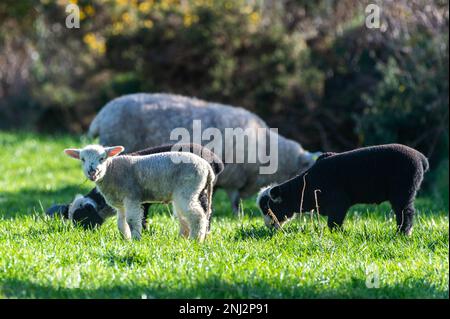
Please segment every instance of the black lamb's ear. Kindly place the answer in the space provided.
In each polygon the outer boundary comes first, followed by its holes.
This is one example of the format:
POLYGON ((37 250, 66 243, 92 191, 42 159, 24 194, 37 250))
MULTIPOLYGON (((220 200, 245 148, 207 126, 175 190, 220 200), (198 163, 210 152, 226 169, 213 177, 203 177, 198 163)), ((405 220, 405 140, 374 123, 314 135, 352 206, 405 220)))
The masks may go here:
POLYGON ((69 205, 63 205, 62 209, 61 207, 62 214, 65 219, 69 219, 69 205))
POLYGON ((281 191, 279 186, 273 186, 269 191, 269 197, 270 197, 272 201, 276 202, 280 202, 281 200, 281 191))
POLYGON ((68 213, 69 205, 61 205, 55 204, 46 210, 46 214, 53 217, 58 216, 68 219, 68 213))

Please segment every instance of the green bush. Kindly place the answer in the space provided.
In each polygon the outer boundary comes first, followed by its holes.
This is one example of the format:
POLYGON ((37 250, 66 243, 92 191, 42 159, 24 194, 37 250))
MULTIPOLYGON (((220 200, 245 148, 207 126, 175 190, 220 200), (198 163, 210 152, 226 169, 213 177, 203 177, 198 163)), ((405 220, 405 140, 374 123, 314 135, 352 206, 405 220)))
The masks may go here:
POLYGON ((357 131, 364 143, 369 144, 375 144, 390 141, 401 141, 433 156, 434 164, 439 159, 448 157, 448 54, 440 50, 440 43, 448 41, 448 35, 427 40, 427 34, 420 34, 410 40, 414 42, 408 55, 404 55, 400 58, 390 57, 386 63, 380 62, 376 66, 383 78, 377 85, 373 94, 363 96, 366 106, 362 114, 357 117, 357 131))
MULTIPOLYGON (((85 132, 95 113, 108 101, 120 95, 141 91, 177 93, 244 107, 260 115, 273 127, 278 127, 281 134, 299 141, 309 150, 342 151, 365 145, 396 142, 416 147, 430 158, 431 168, 435 169, 448 156, 448 1, 399 0, 382 2, 382 29, 367 29, 364 23, 364 10, 369 1, 344 0, 340 1, 286 1, 276 5, 270 1, 188 0, 121 1, 77 0, 82 16, 80 29, 68 29, 64 26, 66 1, 41 1, 22 3, 9 0, 0 5, 0 117, 0 128, 18 127, 50 131, 85 132)), ((439 182, 427 174, 426 190, 439 182)))
MULTIPOLYGON (((350 19, 340 24, 341 32, 333 34, 331 30, 308 42, 308 49, 314 57, 307 65, 309 70, 314 68, 324 75, 322 94, 316 97, 316 104, 321 106, 316 110, 312 121, 320 124, 320 133, 326 137, 321 142, 326 141, 331 149, 343 150, 358 146, 397 142, 407 144, 418 149, 431 158, 433 168, 443 158, 448 158, 448 17, 445 13, 448 6, 438 1, 434 2, 425 10, 420 10, 422 4, 416 3, 417 7, 402 1, 383 4, 382 29, 369 29, 364 26, 364 19, 350 19)), ((303 121, 303 126, 307 127, 307 121, 303 121)))
POLYGON ((434 182, 432 186, 432 196, 434 201, 441 207, 448 212, 449 208, 449 158, 442 160, 440 164, 431 173, 431 178, 434 182))
POLYGON ((243 106, 261 113, 267 113, 281 101, 281 97, 285 98, 291 96, 290 83, 297 81, 299 62, 297 51, 298 41, 287 35, 280 23, 265 28, 259 25, 260 14, 256 11, 244 10, 245 1, 215 1, 213 6, 192 6, 190 16, 196 17, 192 23, 183 23, 183 13, 176 9, 164 11, 160 15, 152 14, 155 23, 152 28, 138 27, 135 32, 113 35, 108 38, 106 45, 107 67, 118 72, 134 72, 142 90, 149 92, 171 92, 199 97, 243 106))

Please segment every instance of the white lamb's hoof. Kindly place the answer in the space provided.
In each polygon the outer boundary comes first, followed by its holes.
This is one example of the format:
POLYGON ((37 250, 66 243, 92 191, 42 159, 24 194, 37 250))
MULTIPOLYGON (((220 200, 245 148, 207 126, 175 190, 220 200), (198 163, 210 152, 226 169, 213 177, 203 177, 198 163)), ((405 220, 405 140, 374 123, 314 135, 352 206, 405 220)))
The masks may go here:
POLYGON ((141 238, 141 233, 137 232, 138 231, 133 231, 131 236, 132 238, 132 239, 136 240, 140 240, 141 238))
POLYGON ((130 232, 125 232, 127 233, 121 233, 121 235, 123 239, 128 241, 131 240, 131 236, 132 237, 130 232))
POLYGON ((204 242, 205 238, 205 235, 197 234, 199 235, 193 235, 189 236, 189 239, 194 240, 196 240, 201 243, 204 242))

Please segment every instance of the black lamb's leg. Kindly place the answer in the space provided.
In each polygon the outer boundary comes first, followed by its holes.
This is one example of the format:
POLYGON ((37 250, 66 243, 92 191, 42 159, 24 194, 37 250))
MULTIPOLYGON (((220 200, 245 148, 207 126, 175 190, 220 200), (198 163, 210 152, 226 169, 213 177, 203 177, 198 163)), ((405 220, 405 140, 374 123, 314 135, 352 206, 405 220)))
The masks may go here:
POLYGON ((351 205, 350 199, 348 198, 346 194, 335 190, 335 191, 327 193, 325 197, 318 196, 318 203, 322 215, 328 216, 327 225, 330 231, 341 229, 347 212, 351 205))
POLYGON ((324 209, 324 211, 328 217, 327 225, 331 231, 338 229, 342 229, 342 226, 348 209, 349 209, 350 205, 349 205, 345 202, 341 202, 341 203, 332 207, 324 209))
POLYGON ((151 205, 150 203, 146 203, 142 205, 143 207, 143 213, 142 226, 144 230, 148 230, 148 223, 147 221, 149 213, 149 209, 151 205))
POLYGON ((399 180, 396 184, 396 188, 392 191, 390 195, 391 199, 390 202, 396 216, 397 230, 404 234, 408 236, 412 234, 413 221, 415 212, 414 203, 417 190, 413 190, 414 181, 408 180, 399 180))
POLYGON ((341 229, 345 216, 345 212, 343 215, 340 211, 339 214, 334 215, 329 215, 328 218, 327 224, 329 228, 331 231, 339 229, 341 229))
POLYGON ((408 236, 412 234, 413 226, 413 222, 415 211, 415 209, 413 203, 414 202, 410 202, 406 204, 392 204, 394 210, 396 215, 397 229, 399 231, 404 234, 408 236))

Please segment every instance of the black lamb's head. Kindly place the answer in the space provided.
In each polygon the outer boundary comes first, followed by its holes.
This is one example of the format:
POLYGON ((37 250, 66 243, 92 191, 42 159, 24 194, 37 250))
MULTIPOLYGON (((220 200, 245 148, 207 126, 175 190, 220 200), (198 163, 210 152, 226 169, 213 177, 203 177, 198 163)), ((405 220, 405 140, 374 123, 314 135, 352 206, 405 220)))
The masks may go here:
POLYGON ((295 210, 292 205, 287 198, 283 199, 280 191, 279 186, 273 186, 262 189, 258 195, 257 203, 261 211, 264 218, 265 225, 270 228, 278 228, 294 216, 295 210))
POLYGON ((97 204, 92 198, 81 196, 83 195, 77 195, 73 202, 70 204, 69 213, 69 218, 75 223, 81 226, 86 229, 91 229, 101 225, 105 220, 99 214, 97 210, 97 204))
POLYGON ((94 206, 90 204, 86 204, 86 205, 74 210, 72 220, 73 222, 82 226, 83 228, 88 229, 92 229, 96 227, 101 225, 104 221, 103 219, 98 213, 94 206))

